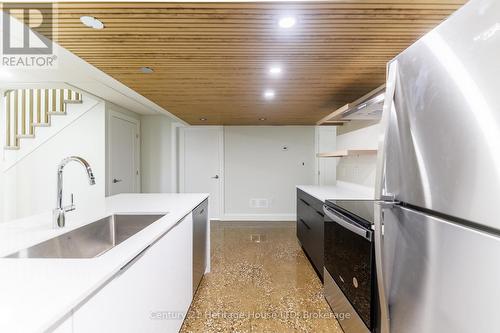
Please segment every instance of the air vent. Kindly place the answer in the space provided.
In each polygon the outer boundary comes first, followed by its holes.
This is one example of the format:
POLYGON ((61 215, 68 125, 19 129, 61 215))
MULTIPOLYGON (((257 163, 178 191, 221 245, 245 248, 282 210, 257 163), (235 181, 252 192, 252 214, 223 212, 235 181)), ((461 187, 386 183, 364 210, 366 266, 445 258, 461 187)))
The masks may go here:
POLYGON ((255 234, 250 236, 250 241, 253 242, 258 243, 265 242, 266 240, 266 235, 255 234))
POLYGON ((258 199, 251 199, 250 202, 250 207, 253 208, 268 208, 269 206, 269 200, 267 199, 260 199, 256 198, 258 199))

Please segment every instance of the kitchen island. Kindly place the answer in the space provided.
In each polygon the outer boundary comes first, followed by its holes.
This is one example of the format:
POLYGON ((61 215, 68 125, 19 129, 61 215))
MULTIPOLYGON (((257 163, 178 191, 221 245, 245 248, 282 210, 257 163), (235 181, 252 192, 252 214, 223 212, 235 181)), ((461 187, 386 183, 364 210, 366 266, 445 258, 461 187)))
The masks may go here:
MULTIPOLYGON (((85 332, 97 321, 104 331, 134 331, 135 325, 141 325, 145 331, 175 332, 182 323, 182 312, 186 312, 193 297, 192 274, 192 211, 207 199, 208 194, 121 194, 104 199, 92 212, 80 212, 72 217, 69 212, 67 228, 54 229, 51 212, 16 221, 5 223, 0 228, 0 313, 0 332, 85 332), (2 258, 6 255, 44 241, 113 214, 166 214, 161 218, 103 254, 94 258, 81 259, 39 258, 2 258), (155 284, 156 268, 161 274, 166 274, 165 285, 155 284), (141 302, 141 295, 158 295, 162 300, 147 302, 141 302), (132 308, 135 312, 142 303, 140 318, 126 315, 132 308), (166 320, 164 311, 178 312, 175 320, 166 320), (148 281, 133 281, 129 277, 139 278, 142 272, 145 279, 154 278, 148 281), (151 254, 162 259, 160 263, 154 263, 151 254), (108 293, 107 297, 100 299, 101 293, 108 293), (167 267, 160 267, 163 262, 169 263, 167 267), (118 289, 120 283, 128 288, 118 289), (148 271, 138 272, 139 267, 148 271), (178 285, 168 285, 169 281, 178 285), (152 261, 146 266, 147 260, 152 261)), ((209 237, 207 237, 207 255, 209 252, 209 237)))

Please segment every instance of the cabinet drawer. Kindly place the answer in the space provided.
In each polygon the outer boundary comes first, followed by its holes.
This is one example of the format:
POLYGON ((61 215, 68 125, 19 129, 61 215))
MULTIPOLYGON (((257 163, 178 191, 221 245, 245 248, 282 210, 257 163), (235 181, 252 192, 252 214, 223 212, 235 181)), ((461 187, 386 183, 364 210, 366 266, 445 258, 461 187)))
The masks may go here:
POLYGON ((309 236, 311 240, 311 245, 308 250, 308 254, 318 274, 322 279, 323 275, 324 255, 324 221, 322 216, 320 216, 314 208, 310 207, 309 210, 309 220, 307 220, 309 227, 310 225, 309 236))
POLYGON ((310 213, 309 206, 308 206, 299 200, 297 202, 297 236, 302 246, 307 252, 311 242, 310 229, 311 229, 307 221, 309 218, 310 213))
POLYGON ((323 214, 323 202, 308 194, 298 189, 297 192, 297 199, 301 201, 315 210, 320 214, 323 214))
POLYGON ((299 218, 297 222, 297 235, 300 242, 302 246, 306 252, 309 252, 312 245, 312 239, 309 225, 307 223, 304 219, 300 218, 299 218))
POLYGON ((304 218, 311 228, 317 230, 321 234, 323 234, 324 225, 324 221, 323 202, 320 201, 314 198, 299 190, 298 189, 297 200, 297 216, 304 218))
POLYGON ((297 197, 297 236, 303 248, 321 279, 323 276, 324 254, 324 214, 322 210, 323 206, 322 202, 298 190, 297 197))

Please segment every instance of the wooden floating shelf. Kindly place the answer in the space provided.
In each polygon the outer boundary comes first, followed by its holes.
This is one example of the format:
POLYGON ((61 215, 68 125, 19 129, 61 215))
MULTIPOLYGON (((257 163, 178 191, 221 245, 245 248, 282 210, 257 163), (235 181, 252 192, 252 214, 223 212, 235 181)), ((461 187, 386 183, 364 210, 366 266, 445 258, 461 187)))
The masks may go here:
POLYGON ((362 150, 356 149, 349 149, 345 150, 341 150, 333 152, 319 153, 318 152, 317 157, 343 157, 361 155, 370 155, 377 154, 378 149, 366 149, 362 150))
POLYGON ((319 125, 326 126, 342 126, 350 121, 351 120, 336 120, 334 121, 324 121, 319 125))

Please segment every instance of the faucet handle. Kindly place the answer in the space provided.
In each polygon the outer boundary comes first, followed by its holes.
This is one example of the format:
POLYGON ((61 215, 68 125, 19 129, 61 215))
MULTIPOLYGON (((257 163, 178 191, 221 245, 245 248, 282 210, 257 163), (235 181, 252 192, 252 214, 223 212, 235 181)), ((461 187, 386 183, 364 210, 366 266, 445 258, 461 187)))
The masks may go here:
POLYGON ((65 212, 74 211, 76 208, 74 204, 74 195, 75 194, 71 193, 71 201, 70 205, 65 206, 63 209, 65 212))
POLYGON ((57 208, 53 210, 53 214, 54 228, 61 228, 65 226, 65 213, 64 209, 61 209, 57 208))

